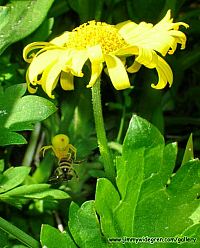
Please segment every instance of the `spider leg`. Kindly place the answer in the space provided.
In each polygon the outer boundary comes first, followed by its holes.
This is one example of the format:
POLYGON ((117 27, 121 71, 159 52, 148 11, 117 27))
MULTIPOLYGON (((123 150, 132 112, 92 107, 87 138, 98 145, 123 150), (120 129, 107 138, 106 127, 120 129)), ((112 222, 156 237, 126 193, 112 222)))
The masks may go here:
POLYGON ((50 144, 50 146, 45 146, 40 149, 40 153, 41 151, 44 158, 44 155, 46 151, 46 150, 50 149, 54 149, 53 148, 50 144))
POLYGON ((66 158, 67 161, 72 161, 72 157, 71 159, 72 155, 72 154, 68 152, 66 158))
POLYGON ((69 151, 71 152, 69 152, 75 161, 76 157, 76 154, 77 150, 73 145, 69 144, 69 151))

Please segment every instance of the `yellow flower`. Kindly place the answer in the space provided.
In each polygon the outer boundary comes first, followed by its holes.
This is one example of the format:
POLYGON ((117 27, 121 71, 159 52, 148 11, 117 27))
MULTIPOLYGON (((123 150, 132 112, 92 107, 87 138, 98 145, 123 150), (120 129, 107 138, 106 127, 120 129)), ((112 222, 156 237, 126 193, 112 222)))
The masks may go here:
POLYGON ((170 10, 160 22, 153 26, 153 24, 144 22, 137 24, 131 21, 127 21, 116 25, 110 25, 106 23, 93 21, 83 24, 70 32, 66 32, 49 42, 35 42, 26 46, 23 53, 24 58, 30 65, 27 71, 27 81, 29 92, 34 93, 37 89, 37 85, 41 85, 43 89, 49 96, 53 98, 52 91, 60 80, 61 86, 64 90, 74 90, 74 85, 73 80, 74 76, 79 77, 83 77, 82 69, 85 63, 89 60, 91 68, 91 78, 87 86, 91 88, 101 74, 104 67, 107 67, 106 70, 114 87, 118 90, 129 88, 130 84, 127 72, 134 73, 138 71, 142 65, 150 69, 156 69, 158 76, 158 84, 152 84, 152 88, 160 89, 164 88, 168 82, 171 87, 173 76, 171 69, 162 57, 167 54, 173 54, 176 49, 178 43, 181 44, 181 49, 185 48, 186 37, 184 33, 178 30, 180 25, 188 27, 186 23, 181 22, 173 23, 170 10), (131 56, 135 59, 133 63, 128 69, 126 66, 126 58, 131 56))

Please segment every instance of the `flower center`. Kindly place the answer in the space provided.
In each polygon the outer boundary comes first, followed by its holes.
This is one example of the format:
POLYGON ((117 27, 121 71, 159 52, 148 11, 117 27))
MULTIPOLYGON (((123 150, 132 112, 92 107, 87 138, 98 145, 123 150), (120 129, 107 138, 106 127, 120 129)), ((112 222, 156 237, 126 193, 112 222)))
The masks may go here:
POLYGON ((118 30, 112 25, 107 24, 102 22, 90 21, 87 23, 85 23, 74 29, 72 31, 70 34, 69 40, 67 42, 66 47, 71 48, 83 49, 96 45, 100 45, 104 54, 108 54, 121 48, 127 44, 118 32, 118 30))

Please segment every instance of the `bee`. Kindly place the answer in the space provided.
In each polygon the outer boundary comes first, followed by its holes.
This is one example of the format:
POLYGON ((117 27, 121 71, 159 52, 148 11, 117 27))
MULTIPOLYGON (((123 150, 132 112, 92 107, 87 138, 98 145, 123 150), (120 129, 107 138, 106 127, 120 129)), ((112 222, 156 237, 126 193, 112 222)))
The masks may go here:
POLYGON ((78 177, 76 172, 73 167, 74 163, 79 163, 79 161, 76 161, 76 155, 77 151, 75 147, 71 144, 69 142, 69 137, 66 135, 62 134, 58 134, 52 138, 52 145, 42 147, 41 150, 43 153, 43 157, 47 149, 52 149, 54 153, 58 160, 58 166, 55 170, 53 174, 53 178, 52 176, 49 181, 51 182, 60 180, 65 181, 71 180, 74 176, 78 177))
POLYGON ((74 177, 78 178, 78 176, 76 172, 72 166, 74 165, 74 161, 72 160, 65 160, 63 159, 58 165, 58 166, 54 172, 52 177, 49 180, 49 182, 66 181, 70 180, 74 177))

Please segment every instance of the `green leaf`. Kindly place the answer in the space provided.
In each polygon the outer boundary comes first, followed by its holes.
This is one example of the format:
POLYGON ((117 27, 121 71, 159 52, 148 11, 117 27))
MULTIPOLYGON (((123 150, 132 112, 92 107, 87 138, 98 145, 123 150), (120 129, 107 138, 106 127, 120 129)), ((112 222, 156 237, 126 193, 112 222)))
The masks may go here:
POLYGON ((50 185, 46 184, 34 184, 30 185, 26 185, 20 186, 0 195, 0 199, 16 207, 21 208, 27 201, 31 199, 40 200, 44 200, 44 204, 45 202, 49 204, 54 203, 58 200, 69 198, 68 194, 60 190, 54 189, 49 189, 50 185))
POLYGON ((200 161, 197 159, 193 160, 191 160, 186 163, 180 168, 172 179, 172 181, 168 188, 169 192, 173 191, 173 193, 179 195, 181 201, 186 201, 190 199, 188 197, 196 198, 199 192, 200 184, 199 185, 200 174, 199 176, 200 169, 199 167, 200 161))
POLYGON ((5 91, 6 92, 0 92, 0 123, 1 127, 4 127, 6 124, 7 120, 9 117, 14 106, 20 98, 21 97, 23 96, 26 90, 26 84, 19 84, 7 88, 5 91))
MULTIPOLYGON (((190 161, 179 169, 174 178, 172 178, 171 182, 167 188, 166 187, 155 192, 143 201, 139 202, 138 205, 135 218, 135 227, 136 235, 141 235, 142 232, 144 235, 159 236, 184 236, 188 229, 192 228, 194 224, 198 224, 200 227, 199 220, 199 215, 196 214, 199 212, 199 200, 197 200, 197 195, 200 189, 199 180, 200 180, 199 171, 200 161, 190 161), (152 222, 154 223, 153 227, 147 224, 152 222), (151 205, 151 208, 147 207, 151 205)), ((200 235, 200 233, 197 233, 197 239, 200 235)), ((170 245, 165 247, 171 247, 170 245)))
POLYGON ((177 143, 170 143, 166 145, 164 149, 163 159, 163 163, 162 170, 160 171, 161 181, 162 179, 162 184, 165 185, 166 183, 173 173, 173 172, 175 165, 177 153, 177 143))
POLYGON ((76 204, 72 202, 70 206, 69 219, 69 227, 71 234, 72 234, 75 241, 78 245, 80 247, 90 248, 94 246, 94 243, 96 248, 102 248, 107 247, 106 243, 101 234, 99 222, 95 211, 94 201, 88 201, 83 204, 80 208, 76 204))
POLYGON ((178 58, 177 64, 180 64, 180 69, 182 70, 186 70, 194 65, 194 64, 198 62, 200 58, 200 47, 198 46, 196 47, 191 51, 186 52, 178 58))
POLYGON ((134 222, 134 214, 138 199, 141 186, 142 179, 144 175, 144 171, 142 170, 143 166, 143 155, 144 151, 140 149, 138 153, 132 153, 133 155, 130 160, 125 160, 121 158, 117 160, 117 174, 118 172, 117 180, 117 184, 121 197, 120 201, 118 203, 114 213, 116 215, 117 223, 115 230, 119 236, 122 233, 127 233, 127 235, 131 235, 132 233, 132 224, 130 224, 134 222), (130 213, 129 218, 125 218, 125 216, 128 211, 130 213), (137 155, 138 159, 133 158, 137 155), (139 164, 138 162, 140 158, 141 162, 139 164), (135 173, 130 172, 132 169, 135 173), (132 163, 129 162, 132 161, 132 163), (138 168, 141 167, 141 169, 138 168), (131 204, 128 203, 131 202, 131 204))
POLYGON ((55 228, 45 224, 46 225, 42 225, 40 237, 41 243, 43 247, 54 248, 58 246, 59 243, 59 248, 75 248, 77 247, 73 240, 71 238, 68 233, 64 232, 62 233, 58 230, 55 228))
MULTIPOLYGON (((27 248, 27 246, 21 245, 13 245, 12 248, 27 248)), ((7 248, 6 246, 5 248, 7 248)))
POLYGON ((3 193, 14 188, 22 183, 25 179, 29 173, 31 168, 29 167, 21 166, 19 167, 12 167, 8 169, 3 173, 3 177, 1 181, 0 182, 0 193, 3 193))
MULTIPOLYGON (((137 184, 132 187, 137 187, 136 191, 140 191, 142 185, 144 192, 144 196, 150 194, 154 190, 161 187, 161 182, 159 179, 159 175, 158 173, 162 164, 164 144, 164 140, 158 129, 153 126, 145 120, 137 116, 133 116, 130 122, 128 130, 124 140, 123 146, 122 159, 125 163, 124 166, 116 164, 119 169, 118 176, 117 180, 119 189, 123 190, 123 194, 126 195, 126 191, 129 191, 128 186, 136 180, 137 184), (151 182, 151 188, 146 187, 151 182)), ((131 191, 130 194, 131 197, 131 191)))
MULTIPOLYGON (((197 225, 194 225, 189 228, 184 232, 182 236, 191 237, 196 241, 194 243, 194 241, 189 244, 191 248, 192 247, 197 247, 199 246, 199 242, 200 234, 199 236, 200 230, 200 226, 199 224, 195 224, 197 225)), ((179 246, 182 248, 188 248, 188 244, 186 243, 179 246)), ((199 212, 198 215, 199 217, 199 212)))
POLYGON ((67 13, 70 9, 70 5, 69 7, 68 1, 64 0, 60 0, 59 3, 57 0, 54 4, 50 10, 48 14, 50 16, 57 17, 65 13, 66 11, 67 13))
POLYGON ((27 38, 26 37, 25 43, 27 44, 35 41, 35 42, 39 41, 43 41, 47 40, 47 39, 50 35, 52 33, 52 29, 54 22, 54 18, 48 18, 50 19, 45 19, 44 21, 39 28, 35 31, 33 35, 32 35, 27 38))
POLYGON ((33 124, 34 124, 45 119, 50 115, 56 111, 56 108, 53 103, 44 98, 38 96, 34 96, 30 95, 22 97, 26 90, 26 84, 19 84, 8 87, 4 92, 0 92, 0 142, 1 146, 5 145, 16 144, 25 144, 26 142, 22 135, 18 134, 13 131, 29 130, 33 128, 33 124))
POLYGON ((56 109, 54 105, 48 100, 44 98, 37 96, 33 96, 29 95, 21 98, 15 105, 7 121, 5 126, 8 128, 12 129, 13 126, 17 123, 27 122, 30 123, 35 123, 44 119, 45 119, 54 112, 56 111, 56 109))
POLYGON ((4 161, 2 158, 0 161, 0 172, 1 174, 4 170, 4 164, 5 166, 4 161))
POLYGON ((102 216, 101 221, 101 226, 103 233, 105 233, 110 237, 112 237, 117 236, 116 225, 117 224, 114 220, 114 213, 116 208, 119 203, 120 199, 120 197, 118 193, 110 181, 104 178, 100 179, 99 178, 97 182, 96 193, 95 206, 97 211, 100 216, 102 216), (102 199, 104 199, 104 204, 102 204, 102 199), (105 195, 105 191, 106 193, 106 198, 105 195))
MULTIPOLYGON (((194 237, 199 238, 200 234, 199 214, 200 212, 199 204, 200 178, 200 164, 199 160, 191 160, 178 169, 175 175, 172 177, 176 159, 177 149, 176 143, 169 144, 165 146, 163 137, 156 128, 145 120, 137 116, 133 116, 130 122, 129 127, 123 145, 122 156, 116 158, 117 180, 116 178, 117 185, 116 189, 107 179, 99 179, 97 185, 95 202, 96 210, 100 217, 102 232, 106 238, 121 237, 146 237, 183 237, 187 234, 190 239, 194 237)), ((167 242, 164 247, 177 247, 167 242)), ((146 247, 147 244, 140 243, 139 247, 146 247)), ((131 244, 125 243, 126 247, 132 247, 131 244)), ((122 246, 116 242, 112 245, 117 245, 122 246)), ((160 247, 160 244, 155 244, 156 247, 160 247)), ((196 248, 199 245, 197 241, 196 248)))
POLYGON ((0 31, 4 25, 5 26, 8 22, 8 19, 6 18, 9 12, 9 8, 8 8, 4 6, 0 6, 0 21, 1 19, 0 26, 0 31))
POLYGON ((129 15, 131 18, 131 19, 140 21, 143 20, 150 22, 155 21, 155 18, 158 17, 163 8, 163 6, 165 2, 165 0, 159 0, 161 1, 153 0, 149 0, 145 1, 145 5, 143 0, 134 1, 130 0, 127 0, 127 7, 129 15), (156 9, 155 7, 156 5, 156 9))
POLYGON ((24 185, 11 190, 1 195, 0 196, 2 198, 9 198, 13 197, 24 198, 33 199, 31 198, 38 199, 42 199, 46 198, 53 199, 64 199, 69 198, 69 195, 66 193, 60 190, 54 189, 49 189, 50 185, 46 184, 34 184, 30 185, 24 185))
POLYGON ((81 22, 82 23, 89 21, 93 19, 98 20, 100 19, 103 7, 104 1, 92 0, 68 0, 69 3, 71 8, 77 12, 78 12, 81 22))
POLYGON ((17 1, 13 1, 5 6, 0 8, 0 24, 1 22, 0 28, 1 32, 0 39, 0 54, 11 44, 25 37, 34 31, 42 22, 46 16, 48 11, 52 4, 54 0, 35 0, 17 1))
POLYGON ((192 134, 191 134, 188 140, 184 154, 182 162, 182 166, 183 165, 189 161, 194 159, 193 144, 192 134))
POLYGON ((8 247, 7 244, 8 246, 8 234, 1 229, 0 230, 0 242, 1 240, 0 246, 1 248, 8 247))
POLYGON ((0 129, 0 146, 12 145, 17 144, 26 144, 27 142, 25 138, 21 135, 17 133, 9 131, 6 129, 0 129))
POLYGON ((2 95, 3 94, 5 98, 7 98, 9 106, 11 103, 12 105, 12 98, 13 100, 14 101, 13 97, 14 99, 15 97, 15 100, 21 97, 25 94, 27 88, 26 84, 18 84, 11 86, 5 89, 4 95, 2 91, 2 95))

